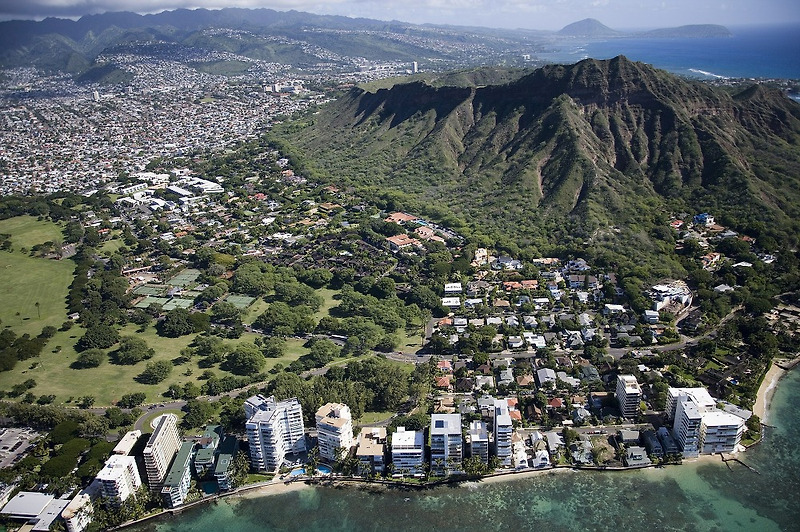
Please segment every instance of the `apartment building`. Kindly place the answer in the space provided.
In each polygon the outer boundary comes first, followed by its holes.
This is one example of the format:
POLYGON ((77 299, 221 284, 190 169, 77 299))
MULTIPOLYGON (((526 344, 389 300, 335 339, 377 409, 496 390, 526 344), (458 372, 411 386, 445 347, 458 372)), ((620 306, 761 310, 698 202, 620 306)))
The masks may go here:
POLYGON ((164 481, 161 491, 165 506, 169 508, 174 508, 183 504, 188 494, 191 481, 191 460, 195 443, 190 441, 182 444, 172 464, 164 481))
POLYGON ((148 485, 151 490, 160 490, 162 482, 166 476, 173 459, 181 445, 181 439, 177 427, 178 418, 173 414, 165 414, 158 418, 158 423, 147 443, 143 453, 148 485))
POLYGON ((404 476, 423 476, 424 449, 424 436, 422 431, 410 431, 405 429, 405 427, 398 427, 392 438, 391 447, 392 461, 394 468, 393 476, 397 477, 404 476))
POLYGON ((113 455, 109 457, 101 471, 97 474, 96 479, 99 485, 100 493, 104 498, 108 499, 113 506, 119 506, 132 495, 141 487, 141 479, 136 464, 135 458, 131 456, 113 455))
POLYGON ((622 417, 632 419, 637 417, 640 411, 640 404, 642 396, 641 388, 633 375, 618 375, 616 389, 616 397, 618 401, 620 410, 622 417))
POLYGON ((470 423, 469 436, 469 443, 471 456, 480 458, 483 463, 488 463, 489 453, 489 440, 487 427, 484 421, 474 420, 470 423))
POLYGON ((460 471, 463 454, 462 419, 460 414, 433 414, 431 418, 430 439, 432 471, 438 475, 448 474, 456 471, 460 471))
POLYGON ((705 388, 669 388, 666 413, 673 422, 672 435, 685 457, 695 457, 701 454, 708 454, 720 452, 732 452, 740 442, 745 429, 744 419, 718 409, 715 401, 705 388))
POLYGON ((275 471, 284 463, 287 454, 295 454, 305 452, 306 446, 302 408, 297 399, 293 398, 277 402, 273 397, 258 395, 250 398, 246 401, 244 406, 247 417, 246 430, 250 447, 250 457, 253 468, 262 471, 275 471))
POLYGON ((371 473, 382 474, 385 469, 385 462, 386 440, 387 433, 385 427, 363 427, 359 436, 358 445, 356 452, 356 457, 360 462, 359 471, 361 475, 366 475, 371 473))
POLYGON ((494 420, 493 433, 495 445, 495 453, 499 459, 501 467, 511 467, 512 463, 512 446, 513 424, 509 413, 507 401, 504 399, 494 399, 494 420))
POLYGON ((320 457, 331 462, 335 461, 337 449, 342 448, 349 452, 353 444, 353 432, 351 411, 348 406, 340 403, 328 403, 319 408, 315 415, 318 437, 318 444, 320 457))

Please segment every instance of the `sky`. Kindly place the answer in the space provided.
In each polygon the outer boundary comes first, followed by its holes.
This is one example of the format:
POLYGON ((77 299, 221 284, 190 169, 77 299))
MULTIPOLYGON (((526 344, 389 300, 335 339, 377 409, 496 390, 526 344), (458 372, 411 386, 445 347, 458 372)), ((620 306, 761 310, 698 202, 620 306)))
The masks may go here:
POLYGON ((615 29, 644 29, 692 24, 712 23, 733 26, 739 25, 800 22, 800 2, 796 0, 526 0, 0 0, 0 19, 39 19, 50 16, 72 18, 111 11, 131 11, 141 13, 151 13, 180 8, 264 7, 279 10, 291 10, 408 22, 510 28, 554 30, 584 18, 595 18, 615 29))

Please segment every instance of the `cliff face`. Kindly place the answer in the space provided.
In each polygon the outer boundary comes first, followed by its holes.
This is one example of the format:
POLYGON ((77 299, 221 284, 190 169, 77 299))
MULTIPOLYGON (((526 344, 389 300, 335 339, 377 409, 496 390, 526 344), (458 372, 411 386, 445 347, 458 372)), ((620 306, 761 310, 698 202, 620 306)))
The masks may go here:
POLYGON ((303 130, 296 143, 334 179, 357 185, 377 185, 400 190, 426 201, 433 199, 458 206, 459 210, 476 217, 490 210, 514 211, 523 207, 528 216, 571 216, 589 229, 620 222, 633 223, 643 202, 658 206, 676 198, 694 205, 729 209, 744 217, 749 213, 773 220, 795 217, 800 163, 800 107, 778 91, 756 86, 735 95, 695 82, 690 82, 620 56, 608 61, 586 60, 571 66, 548 66, 509 84, 474 88, 452 87, 435 88, 418 82, 370 93, 355 89, 315 117, 314 126, 303 130))

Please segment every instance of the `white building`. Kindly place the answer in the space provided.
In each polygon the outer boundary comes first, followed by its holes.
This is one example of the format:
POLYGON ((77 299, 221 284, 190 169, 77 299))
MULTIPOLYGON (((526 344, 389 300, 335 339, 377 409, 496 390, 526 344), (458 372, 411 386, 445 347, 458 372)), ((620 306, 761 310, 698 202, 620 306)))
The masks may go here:
POLYGON ((494 402, 494 423, 493 432, 495 444, 495 452, 500 461, 501 466, 509 468, 512 464, 512 444, 513 424, 508 409, 508 402, 504 399, 496 399, 494 402))
POLYGON ((422 431, 408 431, 403 427, 398 427, 392 438, 391 447, 392 460, 394 467, 394 471, 393 476, 398 477, 407 475, 412 476, 423 476, 424 446, 424 436, 422 431))
POLYGON ((431 418, 430 440, 431 452, 431 465, 434 472, 439 475, 460 471, 463 454, 462 419, 460 414, 433 414, 431 418))
POLYGON ((641 388, 633 375, 618 375, 616 389, 616 396, 622 416, 626 418, 635 418, 640 410, 640 405, 642 394, 641 388))
POLYGON ((489 451, 489 439, 486 424, 482 421, 474 420, 470 423, 469 436, 469 440, 471 456, 476 456, 480 458, 483 463, 488 463, 489 451))
POLYGON ((666 412, 669 418, 673 420, 673 428, 672 435, 685 457, 695 457, 702 453, 733 452, 739 443, 745 428, 745 422, 742 418, 718 409, 715 401, 705 388, 669 388, 666 412))
POLYGON ((362 475, 372 473, 382 474, 385 469, 385 460, 386 428, 382 427, 363 427, 359 436, 358 447, 356 453, 356 457, 359 461, 360 465, 360 472, 362 475))
POLYGON ((319 454, 322 458, 332 462, 336 460, 336 452, 338 448, 344 448, 348 453, 353 445, 353 432, 351 411, 347 405, 336 403, 327 403, 320 408, 315 415, 318 437, 319 454))
POLYGON ((92 500, 99 488, 99 483, 95 480, 88 488, 80 491, 69 503, 62 512, 61 516, 65 523, 68 532, 83 532, 92 521, 94 512, 92 500))
POLYGON ((248 399, 244 405, 247 418, 246 429, 250 447, 251 465, 258 470, 275 471, 282 465, 287 454, 295 454, 305 452, 306 448, 302 410, 301 406, 297 399, 293 398, 278 402, 272 397, 267 398, 261 395, 257 395, 248 399))
POLYGON ((188 494, 191 481, 191 460, 194 447, 194 441, 189 441, 182 444, 164 481, 161 492, 165 505, 169 508, 174 508, 183 504, 188 494))
POLYGON ((135 458, 130 456, 116 455, 112 455, 106 462, 103 468, 97 475, 96 479, 99 485, 101 495, 110 501, 112 505, 117 506, 121 505, 125 500, 136 492, 141 486, 141 479, 136 464, 135 458))
POLYGON ((148 485, 151 490, 160 490, 162 483, 177 452, 181 445, 181 439, 177 427, 177 417, 173 414, 164 414, 158 419, 158 424, 149 439, 143 453, 148 485))

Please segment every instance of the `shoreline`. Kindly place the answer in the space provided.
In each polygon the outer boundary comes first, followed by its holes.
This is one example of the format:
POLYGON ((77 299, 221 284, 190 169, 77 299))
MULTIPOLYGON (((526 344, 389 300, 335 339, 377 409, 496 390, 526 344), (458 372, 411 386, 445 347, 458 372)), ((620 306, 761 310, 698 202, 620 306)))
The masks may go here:
POLYGON ((780 364, 783 364, 790 368, 795 367, 800 361, 800 356, 789 360, 773 361, 769 369, 765 375, 757 392, 756 399, 752 409, 753 413, 759 417, 762 424, 765 424, 769 418, 771 402, 779 381, 791 370, 785 368, 780 364))
MULTIPOLYGON (((180 508, 151 515, 139 520, 118 526, 114 530, 122 530, 167 515, 177 516, 193 507, 215 503, 225 499, 251 499, 305 490, 328 483, 332 485, 347 486, 364 489, 369 488, 376 490, 393 489, 433 489, 446 485, 469 485, 494 484, 530 478, 536 476, 562 474, 569 472, 610 471, 622 472, 626 471, 659 470, 665 466, 650 465, 642 467, 611 469, 595 467, 553 467, 541 469, 530 469, 518 471, 506 471, 477 478, 448 481, 431 485, 405 485, 401 483, 372 481, 332 477, 303 478, 287 483, 282 480, 276 479, 264 483, 241 487, 231 492, 210 497, 204 497, 180 508)), ((753 413, 761 418, 763 424, 768 419, 771 401, 780 380, 790 371, 800 364, 800 354, 792 360, 773 361, 770 368, 765 375, 759 388, 753 409, 753 413)), ((691 464, 719 463, 717 454, 700 456, 682 461, 691 464)))

